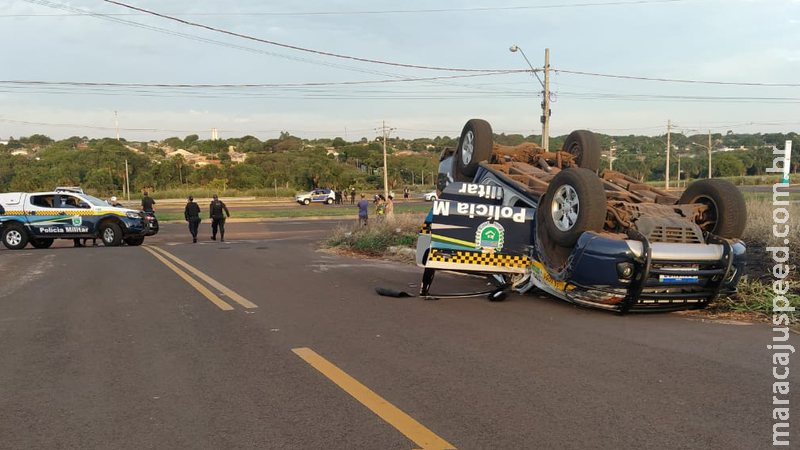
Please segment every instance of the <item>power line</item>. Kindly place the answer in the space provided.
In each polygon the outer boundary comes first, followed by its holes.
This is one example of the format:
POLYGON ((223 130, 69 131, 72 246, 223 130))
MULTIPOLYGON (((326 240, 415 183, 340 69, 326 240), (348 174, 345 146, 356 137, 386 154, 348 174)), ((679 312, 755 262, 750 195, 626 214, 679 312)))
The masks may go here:
MULTIPOLYGON (((265 12, 228 12, 170 13, 171 15, 188 17, 193 16, 314 16, 351 15, 414 14, 437 13, 472 12, 506 11, 576 8, 587 7, 620 6, 647 4, 659 4, 683 2, 687 0, 630 0, 628 1, 592 2, 560 4, 494 7, 437 8, 433 9, 360 10, 346 11, 265 12)), ((90 15, 86 13, 77 13, 73 14, 4 14, 0 17, 65 17, 90 15)), ((114 13, 107 16, 133 16, 146 15, 146 13, 114 13)))
POLYGON ((428 70, 463 72, 491 72, 494 70, 480 69, 453 68, 419 65, 393 62, 352 56, 317 50, 260 38, 190 21, 183 19, 130 5, 114 0, 104 0, 105 2, 117 5, 126 8, 159 17, 194 27, 205 29, 211 31, 262 43, 303 52, 342 59, 398 67, 428 70))
POLYGON ((427 77, 415 77, 373 80, 368 80, 333 82, 274 83, 224 83, 220 84, 190 83, 136 83, 102 82, 54 81, 32 80, 0 80, 0 84, 36 86, 93 87, 119 87, 128 88, 132 87, 159 88, 201 88, 205 89, 222 88, 278 88, 301 87, 339 86, 377 84, 445 80, 471 78, 510 74, 531 71, 520 69, 470 74, 427 77))
POLYGON ((663 78, 623 75, 570 70, 563 69, 553 69, 553 72, 560 73, 587 76, 633 80, 679 83, 700 84, 724 85, 739 86, 751 86, 774 87, 800 87, 800 83, 778 83, 756 82, 736 82, 722 81, 704 80, 682 79, 663 78))

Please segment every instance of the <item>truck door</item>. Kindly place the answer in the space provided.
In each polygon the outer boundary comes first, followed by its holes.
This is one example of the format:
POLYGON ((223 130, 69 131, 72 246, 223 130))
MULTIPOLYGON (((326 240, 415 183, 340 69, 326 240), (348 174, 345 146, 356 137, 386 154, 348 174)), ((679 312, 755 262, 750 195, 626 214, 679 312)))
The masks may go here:
POLYGON ((56 207, 56 194, 39 194, 37 195, 31 195, 25 207, 25 214, 31 234, 36 237, 55 238, 63 236, 66 231, 64 228, 64 215, 60 209, 56 207))
POLYGON ((65 216, 62 220, 65 234, 69 236, 82 236, 95 233, 94 215, 92 214, 91 205, 81 198, 70 194, 55 194, 55 203, 60 206, 58 210, 61 216, 65 216))

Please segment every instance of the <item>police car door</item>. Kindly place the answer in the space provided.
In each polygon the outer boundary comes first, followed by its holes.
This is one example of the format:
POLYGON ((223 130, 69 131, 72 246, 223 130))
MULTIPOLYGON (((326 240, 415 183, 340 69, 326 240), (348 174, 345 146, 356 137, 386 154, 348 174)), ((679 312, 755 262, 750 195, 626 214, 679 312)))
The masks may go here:
POLYGON ((67 236, 82 236, 95 233, 93 217, 91 205, 79 197, 68 194, 56 194, 55 198, 56 204, 60 206, 59 211, 63 218, 61 222, 67 236))
POLYGON ((25 214, 32 234, 38 237, 51 237, 55 238, 63 236, 66 233, 64 220, 65 216, 60 208, 56 208, 56 194, 40 194, 31 196, 27 205, 25 205, 25 214))

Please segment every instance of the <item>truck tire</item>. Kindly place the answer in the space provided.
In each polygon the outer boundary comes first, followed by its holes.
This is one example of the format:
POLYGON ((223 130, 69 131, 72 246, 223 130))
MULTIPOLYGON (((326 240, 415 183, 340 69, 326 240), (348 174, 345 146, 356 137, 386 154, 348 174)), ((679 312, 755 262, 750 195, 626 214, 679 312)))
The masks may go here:
POLYGON ((99 234, 104 246, 117 246, 121 245, 122 241, 122 231, 119 225, 113 222, 105 222, 99 226, 99 234))
POLYGON ((603 231, 606 215, 606 200, 604 188, 601 180, 592 170, 585 168, 570 168, 560 171, 551 181, 545 194, 539 204, 539 208, 544 208, 542 215, 547 236, 562 247, 572 247, 584 231, 603 231))
POLYGON ((127 245, 132 246, 138 246, 142 244, 144 242, 145 238, 144 236, 132 236, 125 238, 124 241, 127 245))
POLYGON ((54 242, 54 239, 50 238, 35 238, 30 240, 31 245, 35 248, 40 249, 46 249, 50 247, 51 247, 54 242))
POLYGON ((710 207, 704 218, 705 225, 700 227, 705 231, 718 236, 737 239, 741 237, 745 228, 747 216, 745 200, 741 192, 732 184, 724 180, 714 179, 706 179, 691 183, 683 193, 677 203, 686 204, 701 203, 710 207))
POLYGON ((465 125, 462 131, 456 152, 453 157, 454 171, 456 181, 472 181, 478 169, 480 163, 489 160, 491 156, 493 148, 493 136, 491 126, 487 121, 480 119, 471 119, 465 125))
POLYGON ((27 245, 29 238, 24 226, 18 223, 11 223, 2 228, 2 236, 1 236, 4 246, 9 249, 14 250, 22 249, 27 245))
POLYGON ((588 169, 594 172, 598 171, 600 167, 601 149, 596 136, 591 131, 585 130, 576 130, 569 134, 564 143, 562 150, 576 156, 576 162, 579 167, 588 169))

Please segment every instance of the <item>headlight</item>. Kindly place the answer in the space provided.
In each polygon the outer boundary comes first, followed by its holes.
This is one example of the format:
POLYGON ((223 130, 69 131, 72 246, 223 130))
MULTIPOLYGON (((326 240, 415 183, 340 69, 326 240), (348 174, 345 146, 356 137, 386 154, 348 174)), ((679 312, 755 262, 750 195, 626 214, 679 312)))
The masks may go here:
POLYGON ((140 219, 142 218, 140 214, 136 212, 126 212, 126 216, 129 218, 136 219, 140 219))
POLYGON ((617 264, 617 268, 618 276, 622 279, 629 279, 633 276, 634 272, 634 265, 629 262, 622 262, 617 264))

